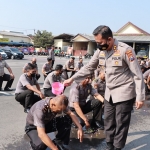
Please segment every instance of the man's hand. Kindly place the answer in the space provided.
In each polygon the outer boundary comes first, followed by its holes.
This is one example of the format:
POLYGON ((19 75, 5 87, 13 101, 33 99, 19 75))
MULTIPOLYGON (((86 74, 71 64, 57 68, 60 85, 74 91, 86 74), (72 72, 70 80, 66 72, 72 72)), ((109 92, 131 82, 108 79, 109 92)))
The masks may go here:
POLYGON ((87 119, 85 121, 86 128, 88 129, 90 126, 90 125, 87 119))
POLYGON ((13 79, 15 78, 15 77, 12 72, 10 75, 12 80, 13 79))
POLYGON ((83 140, 83 133, 82 129, 78 129, 77 133, 78 137, 78 140, 79 138, 81 143, 83 140))
POLYGON ((56 147, 51 150, 59 150, 57 147, 56 145, 56 147))
POLYGON ((73 80, 74 79, 70 78, 66 80, 62 83, 66 86, 70 86, 72 84, 73 80))
POLYGON ((142 101, 136 101, 135 103, 136 109, 138 109, 142 108, 142 107, 144 104, 144 102, 142 101))
POLYGON ((44 99, 45 97, 41 91, 39 94, 39 95, 41 99, 44 99))

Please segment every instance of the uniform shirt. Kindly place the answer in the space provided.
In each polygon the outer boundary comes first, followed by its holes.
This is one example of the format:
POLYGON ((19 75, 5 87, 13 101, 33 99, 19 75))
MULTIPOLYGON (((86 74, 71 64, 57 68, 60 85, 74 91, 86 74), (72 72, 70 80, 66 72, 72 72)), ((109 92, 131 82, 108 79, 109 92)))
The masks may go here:
POLYGON ((84 66, 83 63, 79 62, 77 63, 75 68, 78 70, 80 70, 82 66, 83 67, 84 66))
POLYGON ((61 75, 57 75, 56 76, 55 71, 54 71, 49 74, 48 75, 45 80, 44 83, 43 88, 51 88, 51 84, 55 82, 61 82, 62 80, 61 75))
POLYGON ((84 88, 83 86, 79 84, 79 86, 75 81, 71 86, 70 90, 69 99, 69 106, 72 107, 73 107, 73 103, 75 102, 79 102, 80 107, 81 106, 84 106, 86 103, 86 101, 89 95, 92 94, 90 95, 94 95, 98 92, 90 85, 92 84, 87 84, 84 88))
POLYGON ((74 69, 74 62, 70 62, 70 60, 68 60, 63 67, 63 69, 66 69, 71 67, 71 65, 74 69))
POLYGON ((32 77, 32 79, 29 78, 26 73, 25 73, 21 75, 17 84, 15 93, 21 93, 28 89, 26 86, 27 85, 31 84, 30 85, 32 86, 38 84, 38 83, 35 77, 32 77))
POLYGON ((129 100, 135 97, 137 101, 141 101, 145 100, 145 89, 143 77, 139 64, 138 64, 134 50, 128 45, 124 43, 120 42, 119 42, 115 39, 113 47, 111 51, 103 51, 97 50, 94 54, 94 56, 90 59, 89 63, 80 69, 72 78, 74 80, 78 79, 83 80, 84 78, 92 73, 92 71, 96 69, 98 65, 101 65, 105 67, 105 75, 106 85, 105 98, 108 102, 110 99, 110 95, 112 98, 113 103, 115 103, 129 100))
POLYGON ((103 96, 105 92, 106 85, 105 81, 102 80, 98 77, 92 81, 92 86, 94 87, 95 84, 97 87, 96 91, 98 91, 96 92, 103 96))
MULTIPOLYGON (((26 120, 27 124, 33 125, 37 127, 45 128, 45 125, 53 119, 54 119, 57 114, 52 112, 51 112, 50 108, 47 113, 44 113, 43 111, 45 104, 49 105, 50 99, 48 98, 49 99, 41 100, 39 101, 32 106, 28 114, 27 113, 27 117, 26 120)), ((68 107, 67 109, 62 112, 66 113, 68 112, 68 107)))
POLYGON ((4 74, 4 67, 8 69, 9 67, 9 66, 6 62, 5 60, 1 60, 0 63, 0 76, 3 76, 4 74))
POLYGON ((52 64, 48 64, 48 62, 44 64, 42 68, 46 71, 44 72, 48 72, 52 70, 52 64))
MULTIPOLYGON (((23 68, 26 72, 26 68, 28 65, 28 63, 26 63, 23 68)), ((37 64, 32 64, 36 66, 36 70, 38 71, 38 67, 37 64)))
POLYGON ((143 74, 143 77, 146 81, 150 73, 150 69, 148 70, 143 74))
POLYGON ((49 52, 49 57, 53 58, 51 59, 54 60, 55 60, 54 50, 51 49, 49 52))

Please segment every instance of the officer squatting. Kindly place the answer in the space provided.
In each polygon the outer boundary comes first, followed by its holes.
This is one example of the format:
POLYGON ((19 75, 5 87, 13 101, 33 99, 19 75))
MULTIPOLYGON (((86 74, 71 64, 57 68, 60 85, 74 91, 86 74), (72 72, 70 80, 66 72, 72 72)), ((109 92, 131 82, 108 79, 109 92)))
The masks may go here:
MULTIPOLYGON (((77 132, 78 138, 82 143, 83 134, 82 127, 86 126, 88 129, 91 125, 85 114, 89 112, 93 112, 92 122, 100 129, 105 130, 107 146, 105 150, 119 150, 123 149, 125 145, 131 118, 131 112, 133 109, 134 102, 136 107, 139 110, 143 105, 145 98, 145 86, 141 69, 137 60, 133 49, 125 43, 119 42, 115 39, 113 37, 111 29, 107 26, 98 26, 93 32, 98 49, 90 60, 89 63, 83 66, 83 60, 80 58, 78 63, 75 66, 75 58, 71 57, 66 62, 64 66, 57 64, 55 68, 53 69, 54 62, 56 62, 53 54, 53 48, 50 52, 47 62, 43 65, 42 70, 45 79, 43 87, 44 89, 44 95, 42 92, 37 80, 38 68, 36 64, 36 59, 34 59, 29 63, 25 65, 23 73, 20 77, 15 92, 15 99, 23 106, 25 114, 27 112, 25 131, 30 139, 30 143, 33 150, 44 150, 48 147, 54 150, 69 150, 69 143, 71 127, 73 121, 73 125, 78 128, 77 132), (51 92, 52 88, 52 82, 60 82, 67 86, 71 86, 69 98, 62 94, 58 96, 51 92), (56 137, 53 141, 48 137, 47 133, 53 132, 57 131, 56 137), (68 72, 72 72, 70 77, 68 80, 68 72), (102 118, 103 110, 104 108, 104 121, 102 118), (96 79, 93 79, 94 75, 96 79), (65 81, 62 81, 64 77, 65 81)), ((5 61, 2 60, 0 55, 0 81, 6 80, 4 77, 4 66, 9 70, 8 81, 12 81, 6 86, 5 91, 10 89, 14 76, 10 68, 5 61)))

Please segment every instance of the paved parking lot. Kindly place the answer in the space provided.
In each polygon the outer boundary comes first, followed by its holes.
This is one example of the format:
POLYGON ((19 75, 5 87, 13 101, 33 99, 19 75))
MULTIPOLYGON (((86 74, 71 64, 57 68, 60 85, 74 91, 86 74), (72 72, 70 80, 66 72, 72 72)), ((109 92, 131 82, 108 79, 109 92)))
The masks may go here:
MULTIPOLYGON (((2 91, 0 93, 0 150, 30 150, 30 149, 27 138, 24 135, 24 130, 26 115, 23 111, 23 107, 18 103, 15 100, 14 95, 14 91, 10 92, 6 92, 2 91)), ((149 108, 150 104, 148 100, 142 110, 135 110, 133 114, 132 112, 132 117, 131 124, 128 137, 126 146, 123 150, 149 150, 150 148, 150 141, 149 143, 150 135, 150 118, 149 120, 150 112, 149 108)), ((105 146, 105 136, 103 131, 99 131, 95 134, 93 135, 89 135, 85 136, 84 142, 80 144, 76 138, 76 130, 72 130, 70 142, 71 150, 104 150, 105 146)), ((32 56, 25 56, 25 59, 21 60, 6 60, 12 69, 15 76, 15 79, 12 88, 15 90, 16 85, 19 78, 22 72, 22 69, 25 63, 29 62, 31 60, 32 56)), ((39 80, 39 82, 42 89, 43 81, 43 77, 41 73, 41 68, 45 61, 46 63, 46 56, 35 56, 33 57, 37 57, 37 62, 39 70, 41 77, 39 80)), ((66 58, 56 58, 55 64, 57 63, 61 64, 65 64, 66 58)), ((68 87, 65 92, 66 95, 68 95, 69 89, 68 87)), ((86 63, 90 60, 86 60, 84 62, 86 63)), ((3 88, 5 83, 7 82, 3 82, 3 88)))

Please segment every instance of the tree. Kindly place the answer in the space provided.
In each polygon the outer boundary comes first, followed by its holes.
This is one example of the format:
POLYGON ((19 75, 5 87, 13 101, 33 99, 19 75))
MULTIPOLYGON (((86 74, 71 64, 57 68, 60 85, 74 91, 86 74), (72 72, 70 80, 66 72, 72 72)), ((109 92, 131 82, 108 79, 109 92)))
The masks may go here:
POLYGON ((39 29, 36 34, 35 32, 34 41, 34 46, 37 47, 42 47, 46 48, 51 45, 53 44, 53 37, 51 32, 47 32, 46 30, 41 31, 39 29))

